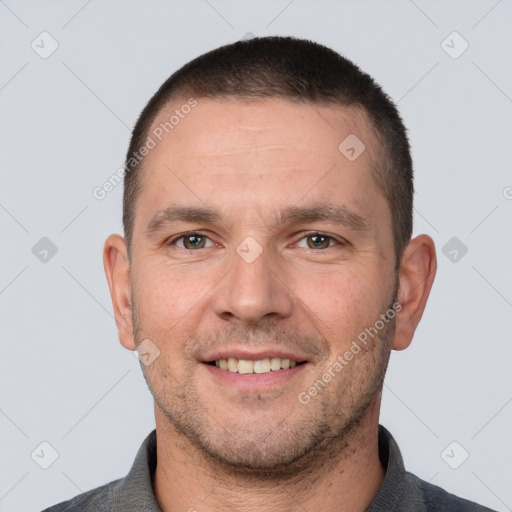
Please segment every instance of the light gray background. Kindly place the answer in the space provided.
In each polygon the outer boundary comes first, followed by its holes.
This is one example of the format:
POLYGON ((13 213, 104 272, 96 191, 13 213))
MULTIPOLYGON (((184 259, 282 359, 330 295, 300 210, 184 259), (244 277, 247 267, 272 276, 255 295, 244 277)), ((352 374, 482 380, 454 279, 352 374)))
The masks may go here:
MULTIPOLYGON (((512 1, 300 1, 248 2, 208 0, 182 2, 0 1, 1 66, 0 71, 1 146, 0 225, 2 231, 0 285, 2 347, 0 411, 1 446, 0 511, 34 511, 125 475, 143 438, 154 426, 152 401, 135 358, 119 344, 101 258, 102 244, 108 233, 121 231, 121 185, 100 202, 91 194, 121 166, 132 126, 144 104, 171 72, 200 53, 252 33, 256 35, 280 34, 312 38, 343 53, 372 75, 397 102, 410 133, 416 172, 415 232, 432 235, 438 250, 438 273, 424 318, 408 351, 393 353, 385 387, 381 422, 392 431, 402 450, 407 468, 426 480, 500 511, 512 510, 511 374, 512 262, 512 138, 512 1), (60 46, 48 59, 42 59, 30 46, 42 31, 48 31, 60 46), (455 30, 470 44, 468 50, 454 60, 440 45, 455 30), (31 251, 40 238, 48 237, 59 250, 44 264, 31 251), (454 262, 442 253, 442 247, 455 236, 469 249, 454 262), (38 446, 41 460, 51 455, 43 440, 55 448, 60 456, 46 471, 30 457, 38 446), (440 455, 453 440, 460 444, 447 452, 453 465, 468 451, 470 457, 455 470, 440 455)), ((451 54, 462 49, 463 40, 450 38, 451 54)))

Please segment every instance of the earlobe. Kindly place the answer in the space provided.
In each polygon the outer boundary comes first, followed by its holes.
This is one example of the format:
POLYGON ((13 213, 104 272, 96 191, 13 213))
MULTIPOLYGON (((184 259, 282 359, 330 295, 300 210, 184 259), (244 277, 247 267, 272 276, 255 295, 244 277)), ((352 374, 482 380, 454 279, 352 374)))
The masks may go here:
POLYGON ((410 345, 415 331, 423 314, 435 276, 437 264, 434 241, 428 235, 419 235, 410 241, 404 252, 401 262, 399 281, 398 300, 402 307, 396 318, 396 324, 393 342, 393 350, 403 350, 410 345))
POLYGON ((110 291, 118 333, 121 344, 126 348, 130 350, 135 350, 135 343, 133 331, 131 303, 130 263, 128 259, 127 248, 124 238, 119 235, 114 234, 109 236, 105 242, 104 247, 103 256, 104 268, 110 291))

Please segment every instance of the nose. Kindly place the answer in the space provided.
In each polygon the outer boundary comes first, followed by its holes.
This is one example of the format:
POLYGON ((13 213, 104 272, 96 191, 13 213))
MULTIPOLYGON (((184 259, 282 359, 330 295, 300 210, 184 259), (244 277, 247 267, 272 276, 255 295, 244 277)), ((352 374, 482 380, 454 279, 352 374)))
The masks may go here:
POLYGON ((224 320, 235 321, 245 324, 258 324, 263 318, 277 320, 289 317, 293 310, 293 293, 284 282, 284 276, 279 274, 275 260, 271 255, 269 250, 264 250, 254 260, 245 258, 243 253, 234 252, 232 259, 232 268, 217 290, 213 305, 215 314, 224 320))

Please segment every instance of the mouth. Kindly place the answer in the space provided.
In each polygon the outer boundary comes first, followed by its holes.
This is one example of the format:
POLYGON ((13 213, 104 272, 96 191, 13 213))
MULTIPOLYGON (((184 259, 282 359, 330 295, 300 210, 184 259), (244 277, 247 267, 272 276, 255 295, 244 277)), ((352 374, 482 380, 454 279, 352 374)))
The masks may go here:
POLYGON ((288 370, 306 363, 308 361, 298 361, 286 358, 274 357, 270 357, 256 360, 244 359, 240 359, 233 357, 228 357, 230 358, 219 359, 207 362, 206 364, 216 367, 229 372, 249 375, 250 374, 259 375, 274 372, 280 372, 284 370, 288 370))

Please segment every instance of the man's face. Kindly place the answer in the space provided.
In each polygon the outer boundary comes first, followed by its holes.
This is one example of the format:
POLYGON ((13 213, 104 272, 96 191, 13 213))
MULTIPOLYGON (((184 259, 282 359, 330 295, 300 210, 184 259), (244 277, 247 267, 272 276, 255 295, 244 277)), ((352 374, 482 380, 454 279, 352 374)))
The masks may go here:
MULTIPOLYGON (((373 403, 377 403, 390 349, 394 321, 388 323, 349 359, 344 356, 364 329, 372 327, 391 306, 396 292, 395 258, 390 210, 382 192, 374 182, 371 159, 376 155, 374 138, 364 115, 354 109, 295 104, 281 100, 251 102, 198 100, 198 105, 148 154, 140 196, 137 201, 132 248, 131 289, 137 344, 148 338, 161 351, 158 359, 142 369, 159 409, 175 429, 213 458, 242 467, 270 469, 310 456, 330 439, 346 435, 373 403), (354 161, 350 149, 343 154, 337 147, 352 133, 367 147, 354 161), (276 370, 291 358, 293 368, 276 370), (307 393, 316 384, 317 393, 307 393)), ((153 125, 166 121, 178 103, 161 113, 153 125)))

